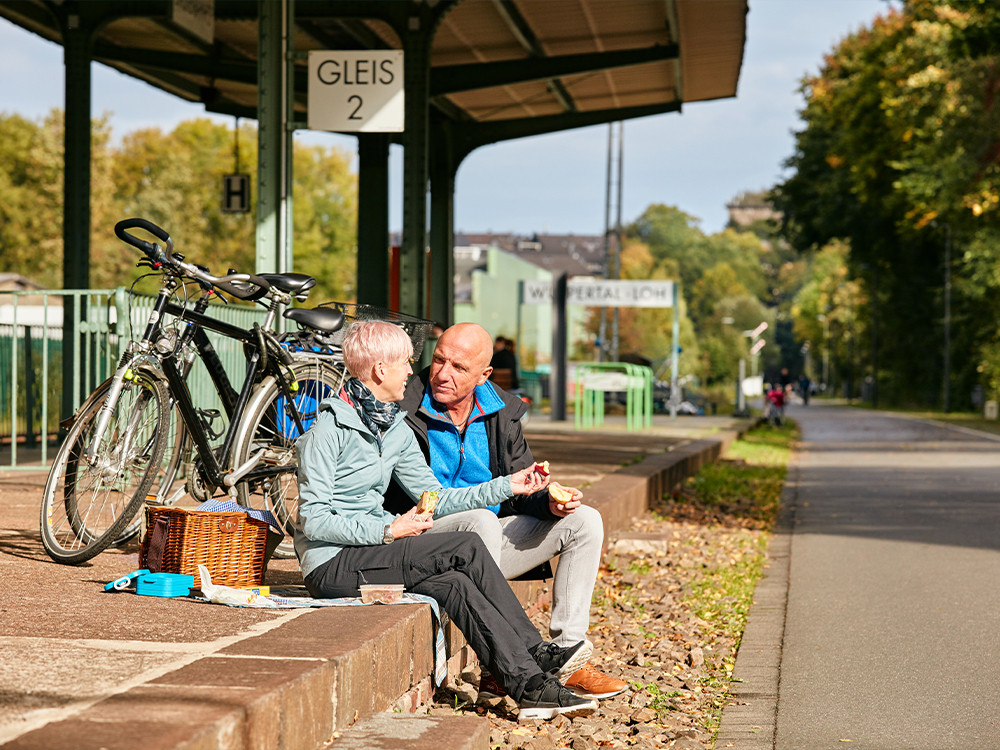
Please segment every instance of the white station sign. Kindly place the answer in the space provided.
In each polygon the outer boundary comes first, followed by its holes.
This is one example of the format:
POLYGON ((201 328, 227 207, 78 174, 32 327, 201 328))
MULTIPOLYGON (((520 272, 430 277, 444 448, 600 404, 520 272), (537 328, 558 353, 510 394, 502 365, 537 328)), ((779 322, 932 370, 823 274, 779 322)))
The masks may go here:
MULTIPOLYGON (((649 307, 668 308, 673 306, 673 281, 602 280, 574 279, 567 282, 567 304, 596 307, 649 307)), ((536 281, 524 281, 524 304, 552 304, 553 286, 552 282, 536 281)))
POLYGON ((309 52, 308 107, 308 129, 345 132, 400 132, 404 130, 404 107, 403 52, 399 50, 335 51, 309 52))

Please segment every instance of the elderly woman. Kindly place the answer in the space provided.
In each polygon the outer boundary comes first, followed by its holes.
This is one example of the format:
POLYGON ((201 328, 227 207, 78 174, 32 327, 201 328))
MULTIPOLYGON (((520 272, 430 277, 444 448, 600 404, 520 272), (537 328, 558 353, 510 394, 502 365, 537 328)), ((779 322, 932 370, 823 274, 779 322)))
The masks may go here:
POLYGON ((294 546, 308 590, 315 597, 357 596, 360 584, 403 584, 408 591, 433 597, 451 617, 481 660, 519 705, 521 718, 551 719, 557 715, 577 716, 594 712, 597 702, 580 697, 560 684, 555 673, 571 671, 585 662, 584 641, 564 648, 542 640, 478 535, 469 531, 424 535, 433 525, 432 517, 416 516, 416 507, 397 517, 382 509, 383 494, 392 478, 415 500, 426 490, 436 490, 443 501, 473 509, 499 503, 514 494, 531 494, 546 485, 532 467, 473 487, 443 489, 429 468, 398 404, 411 371, 412 344, 407 334, 397 325, 383 322, 355 322, 343 343, 344 360, 351 377, 338 395, 324 400, 315 424, 298 442, 300 507, 294 546))

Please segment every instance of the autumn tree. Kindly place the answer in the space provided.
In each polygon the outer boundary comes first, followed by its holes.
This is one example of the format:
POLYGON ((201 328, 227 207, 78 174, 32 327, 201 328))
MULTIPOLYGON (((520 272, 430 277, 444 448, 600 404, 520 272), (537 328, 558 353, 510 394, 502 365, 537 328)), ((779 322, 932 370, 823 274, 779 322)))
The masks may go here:
POLYGON ((872 321, 863 359, 868 373, 879 380, 881 392, 897 403, 940 404, 943 383, 944 289, 947 277, 953 278, 951 389, 967 395, 999 344, 994 321, 1000 309, 995 268, 1000 256, 995 238, 1000 212, 998 112, 1000 6, 973 0, 911 0, 841 42, 827 57, 819 74, 803 81, 805 129, 796 136, 796 150, 788 163, 795 173, 775 190, 774 200, 786 217, 786 234, 797 248, 817 248, 838 237, 849 242, 851 274, 863 279, 868 291, 865 312, 872 321), (950 267, 945 268, 946 251, 953 248, 950 267))
MULTIPOLYGON (((168 134, 155 128, 131 132, 116 146, 111 144, 109 123, 104 118, 93 123, 91 177, 91 286, 99 289, 131 284, 136 277, 135 253, 114 237, 113 225, 124 217, 143 217, 168 230, 179 253, 221 275, 231 268, 254 271, 256 257, 254 211, 246 214, 224 213, 221 204, 222 177, 234 169, 234 137, 238 138, 242 172, 256 174, 256 128, 245 123, 238 132, 203 118, 183 122, 168 134)), ((0 195, 0 268, 25 274, 50 287, 61 286, 62 248, 62 115, 55 110, 40 124, 15 116, 0 116, 0 195)), ((340 150, 296 144, 293 152, 294 270, 317 277, 317 286, 310 296, 315 302, 354 299, 357 193, 355 176, 349 171, 350 155, 340 150)))

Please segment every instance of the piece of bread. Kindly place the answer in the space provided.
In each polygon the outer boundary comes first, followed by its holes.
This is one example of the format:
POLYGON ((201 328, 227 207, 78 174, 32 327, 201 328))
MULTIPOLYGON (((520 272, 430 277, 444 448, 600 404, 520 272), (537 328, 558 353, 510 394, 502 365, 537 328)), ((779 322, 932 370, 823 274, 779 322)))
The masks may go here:
POLYGON ((433 513, 438 501, 438 495, 437 491, 424 491, 421 496, 417 504, 416 515, 429 515, 433 513))
POLYGON ((544 476, 550 475, 550 470, 549 463, 547 460, 542 462, 536 462, 535 467, 535 471, 544 476))
POLYGON ((554 485, 549 485, 548 490, 551 497, 560 505, 564 505, 573 500, 574 494, 569 489, 554 485))

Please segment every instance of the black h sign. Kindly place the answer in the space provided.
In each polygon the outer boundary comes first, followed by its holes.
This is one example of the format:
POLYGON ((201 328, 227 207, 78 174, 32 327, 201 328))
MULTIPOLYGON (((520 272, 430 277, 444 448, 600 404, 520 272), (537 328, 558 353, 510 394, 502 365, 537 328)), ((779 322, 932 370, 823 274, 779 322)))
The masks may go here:
POLYGON ((250 186, 248 174, 229 174, 224 176, 222 202, 222 211, 229 213, 247 213, 250 209, 250 186))

